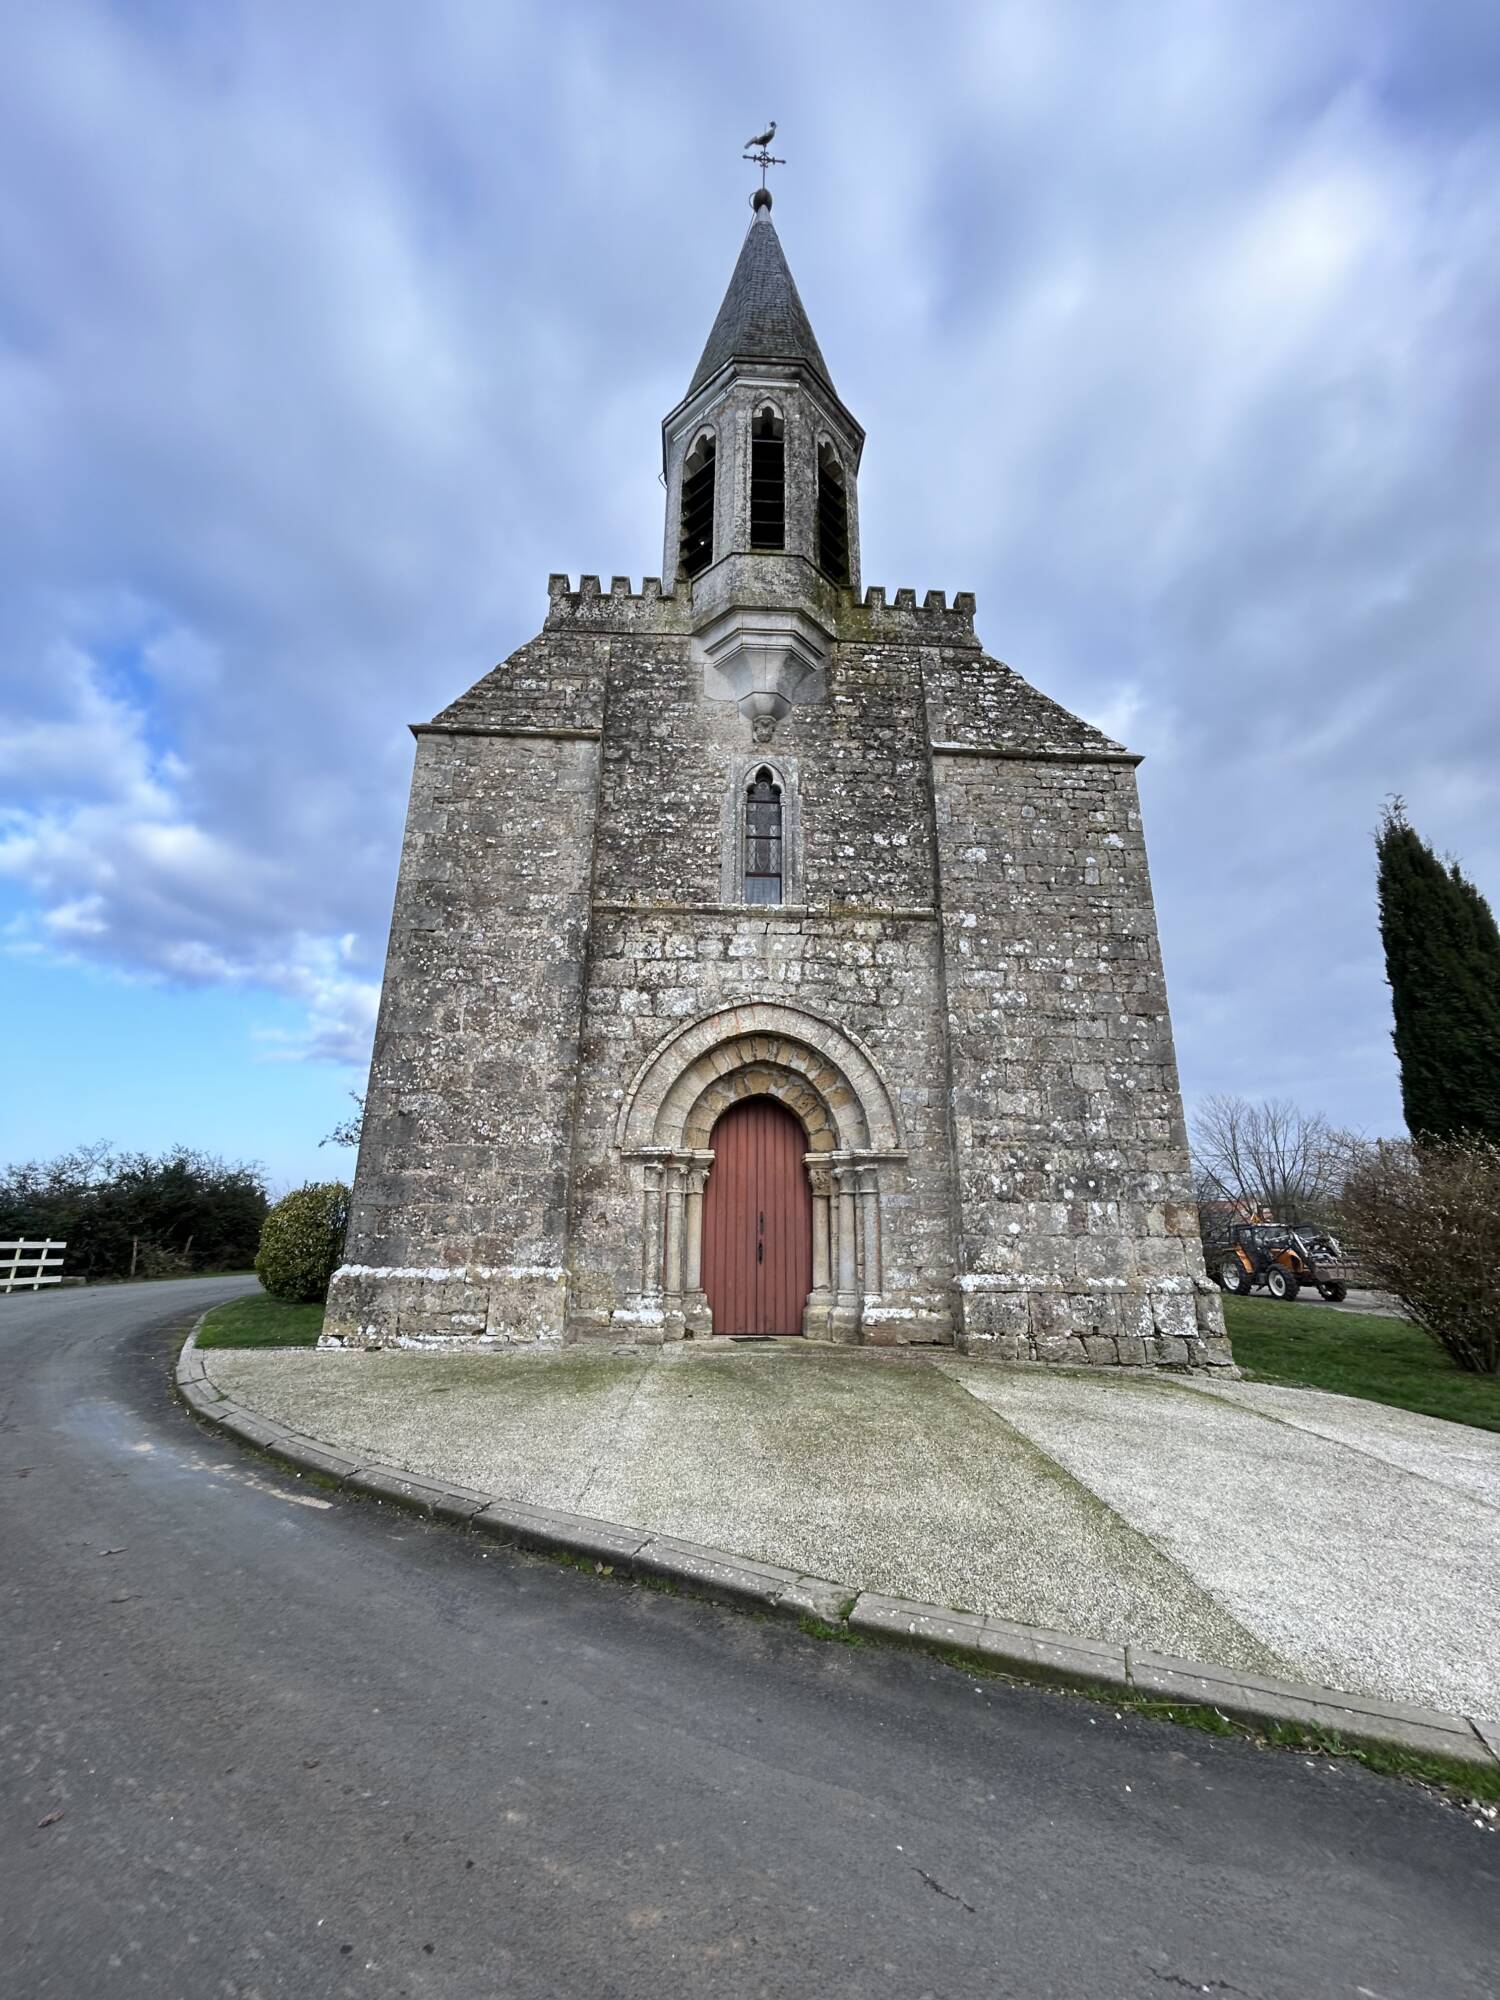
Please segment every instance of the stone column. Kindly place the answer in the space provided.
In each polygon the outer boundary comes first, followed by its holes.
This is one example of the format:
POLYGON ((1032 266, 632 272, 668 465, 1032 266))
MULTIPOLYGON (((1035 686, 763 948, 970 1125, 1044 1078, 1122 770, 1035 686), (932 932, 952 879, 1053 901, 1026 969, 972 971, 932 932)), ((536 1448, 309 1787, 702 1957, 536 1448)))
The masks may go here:
POLYGON ((831 1335, 835 1340, 854 1341, 859 1337, 859 1294, 856 1185, 856 1170, 845 1164, 833 1167, 833 1176, 837 1186, 835 1202, 836 1226, 836 1303, 831 1319, 831 1335))
POLYGON ((686 1331, 682 1300, 685 1238, 685 1168, 681 1158, 673 1156, 666 1163, 665 1204, 666 1208, 665 1257, 663 1284, 663 1336, 665 1340, 681 1339, 686 1331))
POLYGON ((812 1260, 812 1287, 815 1292, 826 1292, 830 1289, 831 1271, 831 1219, 830 1215, 831 1177, 825 1169, 811 1174, 813 1211, 812 1260))
POLYGON ((812 1287, 803 1316, 803 1333, 811 1338, 829 1338, 829 1318, 834 1305, 831 1224, 832 1173, 823 1155, 809 1154, 804 1156, 812 1198, 812 1287))
POLYGON ((859 1291, 858 1276, 857 1228, 854 1171, 847 1168, 836 1169, 838 1188, 838 1290, 841 1295, 851 1295, 859 1291))
POLYGON ((661 1214, 663 1167, 659 1161, 649 1160, 643 1166, 644 1192, 642 1242, 641 1290, 643 1297, 650 1299, 662 1290, 662 1218, 661 1214))
POLYGON ((866 1298, 878 1295, 882 1289, 882 1271, 878 1179, 878 1170, 871 1165, 858 1170, 858 1198, 860 1211, 862 1254, 861 1263, 861 1291, 866 1298))
POLYGON ((683 1308, 686 1330, 689 1336, 704 1336, 712 1332, 711 1312, 702 1285, 702 1240, 705 1186, 714 1157, 711 1153, 695 1153, 684 1170, 685 1190, 685 1241, 683 1287, 683 1308))
POLYGON ((639 1161, 641 1172, 641 1216, 639 1286, 611 1317, 612 1323, 623 1331, 628 1339, 654 1345, 662 1340, 663 1270, 663 1207, 665 1160, 663 1153, 655 1148, 629 1156, 639 1161))

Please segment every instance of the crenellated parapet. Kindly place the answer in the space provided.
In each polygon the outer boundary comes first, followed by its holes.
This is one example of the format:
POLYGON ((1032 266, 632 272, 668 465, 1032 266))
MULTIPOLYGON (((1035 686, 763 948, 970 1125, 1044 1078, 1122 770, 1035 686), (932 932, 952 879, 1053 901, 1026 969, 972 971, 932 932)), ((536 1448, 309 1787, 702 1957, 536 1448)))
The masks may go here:
POLYGON ((575 590, 567 573, 553 573, 548 580, 549 603, 544 629, 621 633, 678 633, 690 630, 692 615, 690 586, 664 590, 659 577, 643 577, 638 591, 627 576, 611 576, 607 590, 597 575, 582 574, 575 590))
POLYGON ((944 590, 928 590, 919 602, 915 588, 899 588, 889 600, 885 588, 869 587, 861 597, 850 591, 844 598, 840 620, 840 636, 844 641, 909 641, 946 647, 979 647, 974 627, 977 600, 971 591, 956 592, 950 606, 944 590))
MULTIPOLYGON (((772 609, 805 606, 843 642, 914 642, 940 646, 977 648, 974 593, 960 590, 949 603, 946 591, 929 589, 920 599, 915 589, 838 590, 797 558, 755 558, 753 579, 759 600, 772 609)), ((582 574, 575 585, 567 572, 549 575, 546 631, 572 630, 605 633, 693 633, 720 613, 720 596, 744 597, 732 588, 747 560, 730 557, 702 578, 665 589, 657 576, 642 577, 638 588, 628 576, 612 576, 606 586, 598 575, 582 574)))

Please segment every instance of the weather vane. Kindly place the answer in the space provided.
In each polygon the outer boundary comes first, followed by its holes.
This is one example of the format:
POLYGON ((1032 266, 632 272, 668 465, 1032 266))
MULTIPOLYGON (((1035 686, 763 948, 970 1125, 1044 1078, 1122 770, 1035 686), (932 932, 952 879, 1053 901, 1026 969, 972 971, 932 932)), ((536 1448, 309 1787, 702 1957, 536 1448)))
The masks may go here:
POLYGON ((777 129, 776 121, 772 119, 764 132, 745 141, 747 149, 742 157, 747 161, 760 167, 761 173, 761 187, 752 198, 752 207, 770 207, 771 198, 766 185, 767 170, 771 165, 786 164, 785 160, 773 155, 769 149, 777 129))

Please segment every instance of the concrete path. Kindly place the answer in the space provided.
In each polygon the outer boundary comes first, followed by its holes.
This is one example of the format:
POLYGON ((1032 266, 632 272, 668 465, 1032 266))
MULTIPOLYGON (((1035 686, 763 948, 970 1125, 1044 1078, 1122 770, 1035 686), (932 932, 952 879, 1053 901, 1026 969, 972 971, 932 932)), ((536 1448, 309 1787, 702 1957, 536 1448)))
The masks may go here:
POLYGON ((232 1280, 0 1300, 0 1881, 0 1993, 44 2000, 260 1996, 260 2000, 572 2000, 869 2000, 1142 2000, 1203 1991, 1268 1999, 1495 2000, 1500 1947, 1495 1838, 1454 1806, 1341 1761, 1276 1755, 1083 1700, 980 1680, 905 1650, 821 1644, 789 1624, 587 1577, 392 1509, 326 1495, 196 1424, 170 1397, 170 1365, 193 1313, 240 1287, 232 1280))
POLYGON ((583 1350, 512 1356, 211 1351, 203 1356, 216 1383, 241 1402, 332 1446, 522 1501, 661 1532, 874 1590, 1489 1719, 1500 1719, 1500 1436, 1318 1392, 998 1368, 953 1357, 889 1356, 789 1343, 612 1353, 583 1350))

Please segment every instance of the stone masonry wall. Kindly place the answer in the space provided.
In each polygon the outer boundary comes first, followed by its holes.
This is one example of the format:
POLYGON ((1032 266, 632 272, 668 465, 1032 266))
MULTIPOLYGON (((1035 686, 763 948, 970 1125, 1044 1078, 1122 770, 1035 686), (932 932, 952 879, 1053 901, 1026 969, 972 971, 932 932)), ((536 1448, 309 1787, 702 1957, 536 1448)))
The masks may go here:
POLYGON ((332 1287, 325 1335, 357 1345, 470 1335, 505 1340, 561 1337, 565 1304, 566 1173, 576 1073, 598 756, 597 741, 567 738, 427 733, 420 737, 367 1100, 345 1267, 332 1287))
POLYGON ((951 1333, 952 1189, 944 1096, 937 925, 929 918, 830 917, 806 911, 596 912, 584 1033, 573 1190, 574 1279, 570 1323, 576 1335, 603 1335, 637 1283, 641 1254, 641 1202, 637 1175, 615 1146, 616 1119, 625 1089, 639 1066, 673 1027, 749 999, 775 1000, 833 1021, 859 1038, 880 1069, 900 1112, 907 1159, 887 1170, 882 1197, 886 1307, 909 1318, 903 1338, 942 1339, 951 1333))
POLYGON ((617 1122, 633 1078, 672 1032, 719 1010, 773 1002, 852 1036, 884 1081, 902 1131, 878 1173, 884 1281, 864 1338, 958 1338, 970 1350, 1044 1361, 1228 1365, 1218 1304, 1203 1278, 1132 758, 978 650, 971 598, 843 593, 825 671, 760 744, 733 701, 711 697, 693 643, 693 591, 552 578, 546 628, 421 732, 344 1269, 329 1300, 328 1335, 350 1343, 620 1336, 621 1306, 642 1287, 643 1166, 621 1153, 617 1122), (785 788, 788 900, 762 909, 738 903, 735 842, 746 779, 764 761, 785 788))
POLYGON ((822 699, 791 709, 768 746, 757 746, 732 702, 710 700, 685 638, 612 640, 596 868, 574 1160, 571 1235, 574 1248, 570 1325, 576 1335, 603 1335, 640 1276, 641 1203, 638 1174, 615 1147, 615 1120, 631 1076, 673 1027, 746 1000, 773 999, 833 1020, 868 1047, 894 1096, 903 1122, 907 1159, 886 1171, 882 1192, 886 1305, 909 1338, 947 1337, 952 1311, 952 1171, 946 1119, 944 1031, 919 647, 873 640, 833 649, 822 699), (720 902, 725 840, 732 837, 743 775, 764 760, 795 790, 800 831, 797 902, 773 908, 726 907, 720 902))
POLYGON ((960 1275, 963 1345, 1010 1359, 1228 1366, 1219 1302, 1205 1280, 1187 1166, 1186 1143, 1132 763, 1064 756, 1034 762, 1021 755, 947 754, 934 758, 963 1266, 960 1275))

